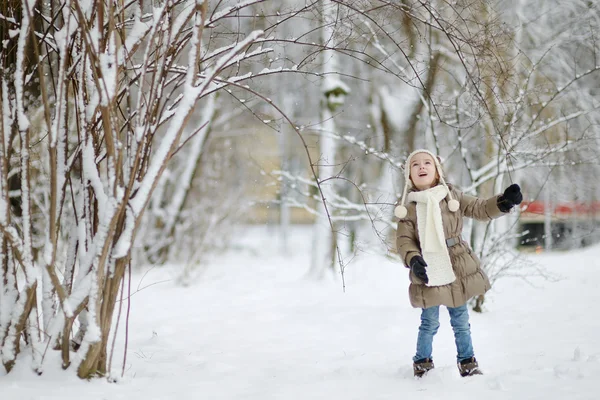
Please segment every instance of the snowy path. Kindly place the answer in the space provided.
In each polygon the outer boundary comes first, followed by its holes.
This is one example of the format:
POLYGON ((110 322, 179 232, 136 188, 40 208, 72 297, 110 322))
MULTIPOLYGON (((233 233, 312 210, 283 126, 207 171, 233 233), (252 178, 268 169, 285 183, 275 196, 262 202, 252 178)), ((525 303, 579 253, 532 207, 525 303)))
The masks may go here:
MULTIPOLYGON (((466 395, 483 399, 597 399, 600 370, 600 315, 597 306, 600 301, 600 247, 564 254, 531 256, 564 279, 557 282, 539 282, 540 287, 534 288, 519 280, 505 279, 497 283, 486 304, 487 313, 471 315, 475 351, 485 375, 464 379, 456 372, 453 336, 445 310, 441 311, 442 325, 434 344, 435 370, 422 380, 413 379, 411 363, 420 313, 408 305, 406 272, 403 267, 373 256, 362 256, 347 269, 347 290, 344 294, 338 282, 313 282, 302 279, 307 263, 306 239, 299 237, 293 243, 305 255, 290 259, 275 255, 270 238, 263 238, 261 255, 243 251, 222 258, 205 272, 202 280, 188 288, 176 288, 172 281, 151 286, 133 296, 127 371, 125 379, 118 384, 108 384, 103 380, 85 384, 58 368, 59 362, 50 359, 43 377, 34 377, 23 361, 11 375, 0 374, 0 399, 257 399, 340 399, 464 399, 466 395)), ((141 286, 172 278, 168 271, 153 270, 145 276, 141 286)), ((120 364, 121 354, 115 355, 115 365, 120 364)), ((140 281, 141 275, 134 278, 134 286, 140 281)))

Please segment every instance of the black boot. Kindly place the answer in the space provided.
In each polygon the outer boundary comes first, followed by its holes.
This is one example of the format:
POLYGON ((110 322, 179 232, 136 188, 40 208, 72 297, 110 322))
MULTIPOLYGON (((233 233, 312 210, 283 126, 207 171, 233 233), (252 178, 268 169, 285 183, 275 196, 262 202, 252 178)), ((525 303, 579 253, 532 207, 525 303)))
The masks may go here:
POLYGON ((462 377, 470 376, 475 375, 482 375, 482 372, 480 371, 478 363, 474 356, 470 358, 461 361, 457 364, 458 366, 459 372, 462 377))
POLYGON ((418 360, 413 363, 414 375, 415 377, 419 377, 419 378, 423 376, 430 370, 434 368, 434 364, 432 359, 430 358, 426 358, 424 359, 418 360))

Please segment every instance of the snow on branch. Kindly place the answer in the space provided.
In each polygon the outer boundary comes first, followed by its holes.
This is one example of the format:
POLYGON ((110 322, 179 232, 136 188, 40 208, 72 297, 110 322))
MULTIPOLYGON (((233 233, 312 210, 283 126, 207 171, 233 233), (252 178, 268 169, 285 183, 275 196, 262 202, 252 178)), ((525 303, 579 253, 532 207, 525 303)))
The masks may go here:
POLYGON ((483 166, 475 170, 471 170, 471 177, 475 183, 476 182, 479 181, 482 176, 486 174, 498 165, 498 158, 496 157, 491 157, 489 161, 483 166))
POLYGON ((160 171, 164 170, 166 164, 172 153, 173 147, 177 142, 182 132, 195 103, 201 96, 224 66, 228 64, 230 60, 242 52, 248 46, 265 33, 262 31, 258 30, 252 32, 225 55, 221 57, 217 63, 206 72, 204 80, 197 86, 186 85, 184 89, 184 94, 173 117, 166 135, 163 138, 158 149, 154 155, 147 172, 143 179, 135 196, 129 201, 135 216, 138 216, 147 203, 152 190, 156 184, 160 171))
POLYGON ((29 120, 25 113, 24 100, 24 87, 25 89, 24 79, 25 71, 23 70, 26 52, 25 49, 30 31, 30 26, 31 22, 30 18, 31 12, 35 6, 36 0, 25 0, 21 3, 24 8, 23 13, 23 18, 19 32, 17 52, 16 69, 14 73, 15 81, 15 89, 16 111, 18 126, 20 131, 26 131, 29 127, 29 120))
MULTIPOLYGON (((464 189, 465 192, 475 192, 479 186, 488 181, 494 179, 503 174, 519 170, 523 170, 528 168, 542 165, 548 167, 553 167, 563 165, 568 165, 569 162, 564 161, 556 162, 542 162, 551 155, 569 151, 573 146, 575 142, 567 142, 555 146, 521 153, 518 163, 513 163, 509 166, 506 160, 512 155, 503 153, 498 163, 497 159, 492 167, 497 167, 497 170, 491 172, 490 166, 491 162, 484 167, 487 172, 486 174, 477 173, 477 179, 464 189), (535 157, 530 160, 524 160, 525 155, 535 157)), ((512 154, 520 154, 516 151, 513 151, 512 154)))
POLYGON ((126 214, 125 225, 122 233, 114 247, 111 256, 113 259, 117 259, 125 257, 128 255, 131 248, 133 239, 133 235, 136 223, 135 217, 130 209, 128 207, 126 214))
MULTIPOLYGON (((363 198, 364 202, 360 203, 354 202, 332 191, 328 194, 327 203, 336 213, 328 216, 333 221, 369 221, 373 222, 375 214, 378 221, 382 221, 391 228, 396 225, 391 218, 391 214, 384 217, 381 216, 383 206, 391 206, 391 204, 372 203, 368 202, 363 198)), ((275 170, 270 173, 274 176, 285 177, 291 184, 291 188, 298 191, 297 186, 298 183, 312 187, 317 189, 318 185, 314 180, 291 174, 287 171, 275 170)), ((281 201, 290 206, 303 209, 314 215, 321 215, 316 208, 309 206, 307 202, 301 202, 294 198, 290 197, 285 197, 281 201)), ((312 194, 310 191, 300 192, 303 196, 318 201, 322 200, 319 196, 312 194)), ((323 180, 323 182, 333 179, 337 179, 348 182, 350 181, 341 177, 331 177, 323 180)), ((362 193, 362 188, 355 185, 356 189, 362 193)))
POLYGON ((119 62, 120 65, 124 64, 129 58, 126 56, 132 57, 135 53, 134 51, 137 47, 149 33, 153 27, 153 25, 143 22, 140 18, 136 16, 134 23, 127 36, 124 44, 124 48, 120 49, 119 62))
POLYGON ((533 126, 543 113, 544 110, 559 96, 568 88, 580 79, 600 70, 600 65, 595 67, 581 74, 577 74, 575 77, 570 80, 562 87, 558 87, 556 91, 550 96, 550 98, 543 103, 541 108, 534 117, 531 121, 527 130, 530 131, 533 126))
MULTIPOLYGON (((191 19, 196 10, 196 2, 188 2, 190 3, 184 4, 183 8, 172 23, 170 29, 170 35, 168 38, 168 43, 174 43, 177 37, 184 29, 185 24, 191 19)), ((155 17, 155 21, 158 21, 160 19, 155 17)), ((162 14, 162 8, 159 13, 162 14)))
POLYGON ((252 52, 248 53, 243 52, 230 60, 226 65, 221 68, 225 69, 231 66, 239 63, 242 61, 256 56, 263 55, 273 52, 272 48, 260 48, 252 52))
POLYGON ((11 17, 7 17, 1 13, 0 14, 0 19, 4 20, 14 25, 18 25, 18 23, 15 19, 11 17))
POLYGON ((12 225, 7 226, 3 225, 0 225, 0 228, 9 241, 11 245, 17 253, 17 255, 20 259, 23 252, 23 242, 16 227, 12 225))
POLYGON ((108 202, 108 197, 106 194, 96 166, 96 158, 93 147, 92 141, 88 140, 83 147, 82 162, 83 160, 83 170, 86 180, 93 186, 95 196, 98 200, 98 204, 100 209, 99 215, 104 218, 106 214, 104 207, 108 202))
POLYGON ((537 129, 533 131, 527 133, 522 139, 528 139, 533 138, 550 129, 562 123, 566 122, 584 115, 588 114, 592 110, 581 110, 559 118, 557 118, 541 126, 537 129))
POLYGON ((261 3, 267 0, 245 0, 233 6, 230 6, 223 9, 214 13, 209 20, 205 22, 205 27, 211 27, 216 21, 225 17, 242 9, 251 5, 261 3))

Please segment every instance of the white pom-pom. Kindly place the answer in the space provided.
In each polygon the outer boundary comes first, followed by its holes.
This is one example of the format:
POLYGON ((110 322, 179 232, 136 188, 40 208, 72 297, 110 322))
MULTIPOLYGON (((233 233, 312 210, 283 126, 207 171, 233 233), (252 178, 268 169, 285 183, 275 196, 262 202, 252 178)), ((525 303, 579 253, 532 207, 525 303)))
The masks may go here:
POLYGON ((405 206, 401 205, 399 206, 397 206, 394 211, 395 216, 401 219, 406 217, 407 213, 407 210, 405 206))
POLYGON ((448 203, 448 207, 451 212, 455 212, 459 209, 460 205, 458 201, 455 199, 451 199, 448 203))

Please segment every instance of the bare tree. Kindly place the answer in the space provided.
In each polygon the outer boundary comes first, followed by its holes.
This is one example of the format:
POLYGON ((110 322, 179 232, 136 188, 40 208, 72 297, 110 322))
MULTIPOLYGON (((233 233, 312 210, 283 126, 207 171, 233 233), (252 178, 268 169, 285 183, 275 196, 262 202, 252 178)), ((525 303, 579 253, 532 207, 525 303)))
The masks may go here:
MULTIPOLYGON (((364 154, 376 157, 389 167, 378 171, 396 171, 396 179, 401 180, 402 155, 422 146, 432 148, 446 159, 445 167, 453 182, 469 193, 485 197, 501 191, 508 183, 519 181, 530 194, 538 193, 537 178, 531 180, 531 171, 540 168, 564 168, 591 160, 590 145, 597 147, 598 102, 594 98, 594 77, 599 73, 595 57, 599 25, 597 7, 586 1, 542 5, 547 11, 540 20, 536 7, 519 2, 516 14, 502 13, 492 3, 483 1, 453 4, 443 1, 333 1, 348 13, 336 21, 341 30, 353 32, 345 47, 336 49, 348 63, 367 63, 372 69, 372 81, 381 85, 372 89, 375 108, 372 114, 376 134, 385 138, 376 146, 369 145, 366 137, 333 134, 338 140, 351 144, 355 161, 365 171, 364 154), (525 8, 536 14, 529 16, 521 11, 525 8)), ((390 212, 395 196, 384 174, 379 175, 380 181, 359 180, 349 174, 330 174, 337 180, 347 179, 361 189, 361 197, 353 200, 339 195, 330 208, 331 215, 342 212, 348 220, 376 221, 382 215, 382 227, 392 226, 390 212), (372 208, 379 203, 379 211, 372 208)), ((517 221, 513 217, 487 224, 474 223, 469 235, 472 245, 496 277, 516 272, 495 264, 501 261, 514 266, 515 234, 506 235, 505 230, 514 230, 517 221)), ((346 161, 337 159, 337 166, 346 161)))
POLYGON ((273 51, 262 46, 267 41, 262 30, 239 31, 235 39, 220 47, 207 46, 218 25, 260 1, 222 2, 213 10, 207 1, 169 1, 152 8, 140 1, 90 2, 74 1, 35 4, 25 0, 17 7, 2 11, 2 31, 12 52, 2 52, 0 154, 1 171, 0 238, 2 245, 2 282, 0 294, 0 351, 4 367, 10 372, 22 347, 22 335, 33 354, 34 368, 41 374, 45 353, 53 347, 62 351, 63 369, 73 364, 81 378, 108 374, 109 344, 115 307, 148 204, 173 155, 187 150, 188 161, 181 175, 185 181, 164 206, 163 234, 171 235, 177 222, 215 114, 214 95, 231 87, 251 91, 245 82, 258 77, 286 72, 282 69, 241 72, 242 66, 273 51), (39 81, 39 98, 29 89, 33 81, 39 81), (19 177, 18 192, 12 192, 14 177, 19 177), (43 300, 36 297, 36 288, 42 284, 43 300), (42 270, 42 281, 35 279, 42 270))
MULTIPOLYGON (((596 153, 581 149, 597 138, 598 106, 591 80, 597 73, 598 9, 584 0, 561 6, 543 16, 550 19, 567 10, 565 24, 525 21, 523 15, 501 16, 489 1, 454 4, 444 1, 331 0, 324 3, 287 1, 272 5, 273 15, 256 15, 254 7, 267 0, 224 1, 212 6, 206 1, 170 0, 152 7, 140 0, 41 2, 24 0, 5 3, 0 13, 0 31, 3 40, 0 107, 0 264, 0 354, 4 367, 10 371, 23 348, 31 351, 34 368, 41 374, 46 351, 61 350, 63 368, 73 367, 81 378, 107 374, 113 318, 137 237, 144 233, 144 251, 164 260, 193 207, 188 200, 215 125, 237 111, 221 107, 220 98, 226 97, 262 121, 255 108, 238 96, 244 92, 271 109, 297 136, 308 161, 309 173, 302 177, 279 171, 290 182, 300 182, 309 201, 290 203, 310 211, 336 233, 336 223, 367 221, 381 237, 395 226, 390 213, 396 192, 389 182, 401 176, 402 156, 417 146, 429 146, 447 158, 446 166, 467 192, 485 195, 497 191, 522 171, 538 167, 568 166, 596 153), (302 129, 262 90, 265 79, 285 74, 303 74, 315 78, 317 94, 325 101, 318 131, 323 147, 313 160, 302 129), (334 115, 338 99, 362 77, 352 73, 367 68, 374 100, 380 109, 369 112, 365 96, 353 118, 373 121, 381 140, 370 141, 373 130, 354 129, 355 135, 340 134, 352 123, 334 115), (324 21, 309 20, 305 33, 282 29, 304 12, 325 15, 324 21), (376 173, 344 175, 364 168, 376 173), (285 57, 270 56, 285 47, 285 57), (312 71, 316 59, 326 60, 312 71), (575 48, 585 56, 574 57, 575 48), (538 32, 542 25, 553 29, 538 32)), ((485 262, 499 259, 504 228, 475 226, 471 239, 485 262)), ((340 243, 331 242, 335 254, 340 243)), ((311 104, 307 113, 319 111, 311 104)), ((265 90, 276 91, 277 83, 265 90)))

